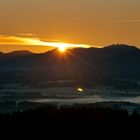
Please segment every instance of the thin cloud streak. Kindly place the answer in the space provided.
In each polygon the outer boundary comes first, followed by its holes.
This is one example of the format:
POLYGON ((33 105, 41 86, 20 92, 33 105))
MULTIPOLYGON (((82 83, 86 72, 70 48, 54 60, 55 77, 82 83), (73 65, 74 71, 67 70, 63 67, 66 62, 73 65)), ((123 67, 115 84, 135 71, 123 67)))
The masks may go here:
MULTIPOLYGON (((42 41, 41 39, 37 38, 33 38, 29 37, 31 38, 27 37, 29 38, 25 37, 13 36, 8 36, 0 35, 0 45, 25 45, 40 46, 45 46, 57 48, 61 47, 74 48, 76 47, 89 48, 91 47, 91 45, 85 44, 74 44, 70 43, 58 42, 50 42, 42 41)), ((97 47, 96 45, 95 47, 97 47)), ((98 47, 100 47, 99 45, 98 47)))
POLYGON ((18 34, 15 35, 19 36, 23 37, 23 36, 27 37, 31 37, 36 36, 36 34, 28 33, 22 33, 18 34))
POLYGON ((140 19, 136 19, 138 20, 114 20, 102 21, 104 23, 135 23, 140 22, 140 19))

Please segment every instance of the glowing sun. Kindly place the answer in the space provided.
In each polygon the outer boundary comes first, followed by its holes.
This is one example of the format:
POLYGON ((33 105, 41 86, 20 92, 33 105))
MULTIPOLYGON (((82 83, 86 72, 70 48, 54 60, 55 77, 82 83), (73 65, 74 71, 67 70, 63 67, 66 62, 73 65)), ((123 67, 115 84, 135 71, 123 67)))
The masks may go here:
POLYGON ((60 52, 64 52, 71 46, 69 44, 63 43, 57 43, 56 47, 57 47, 60 52))
POLYGON ((61 47, 58 47, 59 51, 61 52, 65 52, 67 48, 63 46, 59 46, 61 47))
POLYGON ((45 46, 49 46, 53 47, 58 48, 58 49, 60 52, 64 52, 68 49, 73 48, 79 48, 77 47, 84 48, 89 48, 92 46, 85 44, 75 44, 71 43, 57 42, 45 42, 38 39, 34 39, 24 38, 16 38, 17 41, 19 41, 23 42, 24 45, 28 44, 29 45, 38 45, 45 46))

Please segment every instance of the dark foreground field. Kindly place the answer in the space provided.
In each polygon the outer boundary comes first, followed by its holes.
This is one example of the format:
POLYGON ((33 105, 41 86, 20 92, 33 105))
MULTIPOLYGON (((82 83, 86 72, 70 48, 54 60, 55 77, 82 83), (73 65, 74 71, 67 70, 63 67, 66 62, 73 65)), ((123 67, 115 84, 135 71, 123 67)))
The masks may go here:
POLYGON ((17 112, 10 114, 0 114, 0 127, 2 130, 7 132, 12 131, 16 132, 20 131, 24 134, 26 132, 31 133, 32 131, 35 135, 41 133, 46 135, 46 136, 51 134, 52 136, 57 134, 58 135, 66 135, 79 134, 80 136, 85 135, 93 135, 97 134, 97 132, 102 134, 103 132, 110 133, 114 133, 118 136, 119 132, 123 133, 128 131, 129 132, 136 131, 140 129, 140 115, 136 112, 134 111, 132 115, 128 115, 128 112, 125 110, 116 110, 108 108, 95 108, 88 106, 74 106, 76 107, 70 106, 63 106, 59 107, 53 106, 49 105, 51 106, 43 107, 34 110, 30 110, 22 112, 17 112))

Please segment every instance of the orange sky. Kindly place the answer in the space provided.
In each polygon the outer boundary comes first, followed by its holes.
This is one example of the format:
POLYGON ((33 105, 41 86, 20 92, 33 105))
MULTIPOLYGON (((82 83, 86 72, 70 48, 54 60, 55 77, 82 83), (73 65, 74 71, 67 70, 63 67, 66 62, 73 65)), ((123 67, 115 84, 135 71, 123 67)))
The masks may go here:
MULTIPOLYGON (((25 37, 32 38, 30 37, 40 38, 41 40, 65 42, 77 44, 85 44, 101 46, 105 46, 114 43, 124 43, 132 45, 140 46, 139 36, 140 36, 140 0, 27 0, 0 0, 0 17, 1 21, 0 26, 0 35, 15 36, 25 37)), ((0 51, 8 52, 15 50, 29 50, 35 52, 40 52, 47 51, 50 47, 41 46, 13 45, 8 44, 3 45, 0 41, 0 51)))

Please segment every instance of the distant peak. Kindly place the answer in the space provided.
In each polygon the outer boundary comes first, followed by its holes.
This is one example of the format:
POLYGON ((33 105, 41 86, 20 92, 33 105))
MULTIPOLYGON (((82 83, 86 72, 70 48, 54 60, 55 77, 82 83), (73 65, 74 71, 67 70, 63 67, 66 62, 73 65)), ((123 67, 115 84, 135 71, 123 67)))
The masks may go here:
POLYGON ((9 54, 12 55, 10 54, 15 55, 28 55, 33 53, 27 50, 21 50, 19 51, 14 51, 6 54, 9 54))
POLYGON ((104 47, 104 49, 116 49, 129 50, 139 50, 137 47, 124 44, 112 44, 112 45, 104 47))
POLYGON ((0 52, 0 54, 5 54, 2 52, 0 52))

